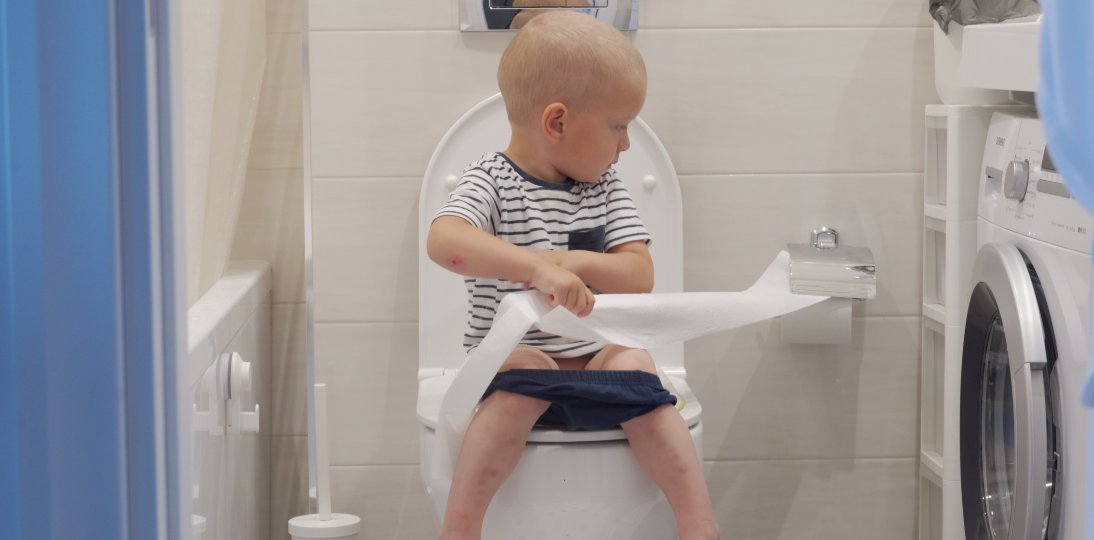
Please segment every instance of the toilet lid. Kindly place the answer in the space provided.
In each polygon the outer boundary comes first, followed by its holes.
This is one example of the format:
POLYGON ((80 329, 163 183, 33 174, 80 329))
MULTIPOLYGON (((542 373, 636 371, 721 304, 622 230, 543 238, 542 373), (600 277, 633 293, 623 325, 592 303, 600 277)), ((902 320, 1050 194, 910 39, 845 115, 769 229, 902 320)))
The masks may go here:
MULTIPOLYGON (((449 370, 443 375, 422 380, 419 384, 419 389, 417 415, 420 423, 430 430, 435 430, 437 426, 441 402, 445 393, 456 376, 455 370, 449 370)), ((557 443, 603 441, 627 439, 621 428, 605 430, 581 431, 567 430, 551 427, 536 427, 530 435, 528 443, 557 443)), ((701 419, 702 408, 694 394, 684 379, 678 377, 662 375, 662 379, 666 388, 677 398, 677 407, 689 428, 695 427, 701 419)))

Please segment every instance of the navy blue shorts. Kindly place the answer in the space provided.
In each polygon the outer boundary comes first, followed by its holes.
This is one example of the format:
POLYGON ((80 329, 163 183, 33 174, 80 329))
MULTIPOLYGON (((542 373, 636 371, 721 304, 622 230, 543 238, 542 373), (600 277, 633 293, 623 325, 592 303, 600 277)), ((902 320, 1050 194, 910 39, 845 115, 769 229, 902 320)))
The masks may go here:
POLYGON ((675 405, 677 398, 665 389, 656 375, 640 371, 512 369, 497 374, 484 394, 483 400, 498 389, 551 402, 549 408, 540 418, 536 425, 568 428, 574 430, 596 430, 613 428, 628 420, 648 413, 665 404, 675 405))

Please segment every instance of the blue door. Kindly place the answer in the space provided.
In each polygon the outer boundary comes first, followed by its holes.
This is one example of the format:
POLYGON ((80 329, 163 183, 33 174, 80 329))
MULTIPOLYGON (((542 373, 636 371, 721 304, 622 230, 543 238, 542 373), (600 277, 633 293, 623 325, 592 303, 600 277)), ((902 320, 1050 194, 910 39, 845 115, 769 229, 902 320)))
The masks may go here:
POLYGON ((177 448, 181 442, 177 364, 185 334, 180 318, 182 296, 176 270, 181 264, 173 222, 178 199, 172 192, 170 81, 167 75, 170 36, 161 16, 171 4, 168 0, 79 2, 55 0, 4 0, 0 5, 0 392, 0 517, 6 539, 177 539, 188 530, 177 448))

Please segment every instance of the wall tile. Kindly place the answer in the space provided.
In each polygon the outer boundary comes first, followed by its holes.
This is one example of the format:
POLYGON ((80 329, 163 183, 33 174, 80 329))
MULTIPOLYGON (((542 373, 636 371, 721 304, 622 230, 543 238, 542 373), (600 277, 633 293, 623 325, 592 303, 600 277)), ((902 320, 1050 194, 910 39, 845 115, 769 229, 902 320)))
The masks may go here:
POLYGON ((248 166, 252 169, 299 169, 303 167, 303 159, 302 42, 300 34, 267 34, 267 61, 251 146, 248 166))
POLYGON ((808 243, 811 229, 824 225, 839 230, 843 244, 871 248, 878 268, 878 292, 874 299, 856 303, 853 309, 857 316, 917 315, 921 312, 922 202, 922 175, 916 174, 779 175, 691 176, 681 178, 684 214, 685 289, 693 291, 716 290, 740 290, 750 285, 764 270, 778 251, 786 249, 786 243, 808 243))
POLYGON ((317 322, 353 321, 362 322, 416 321, 417 317, 418 218, 417 213, 420 179, 318 179, 313 181, 313 253, 315 318, 317 322))
POLYGON ((224 503, 230 503, 231 508, 221 514, 224 518, 210 525, 216 532, 207 532, 206 538, 228 538, 240 540, 265 540, 270 538, 269 529, 271 519, 270 508, 271 481, 269 473, 271 465, 270 437, 255 434, 230 435, 223 439, 226 448, 223 475, 220 479, 224 503))
POLYGON ((309 26, 313 30, 399 30, 458 29, 458 9, 462 2, 454 0, 421 0, 391 4, 375 1, 349 0, 309 0, 308 5, 309 26))
MULTIPOLYGON (((841 347, 808 348, 781 344, 776 320, 689 344, 689 376, 705 408, 705 452, 708 459, 779 459, 707 463, 708 478, 725 538, 912 538, 914 530, 919 318, 880 315, 918 315, 923 104, 935 101, 930 30, 923 1, 855 0, 838 5, 698 1, 701 10, 674 11, 674 3, 651 0, 642 6, 643 28, 633 38, 646 57, 651 84, 643 117, 658 132, 682 174, 707 175, 683 178, 688 290, 734 290, 749 284, 783 243, 801 241, 817 219, 842 231, 846 242, 873 247, 881 272, 879 298, 855 308, 854 343, 841 347), (763 25, 765 29, 656 30, 655 28, 763 25), (732 173, 785 173, 781 175, 712 176, 732 173)), ((436 538, 438 523, 419 479, 415 406, 417 287, 417 183, 439 139, 460 114, 495 91, 496 60, 512 35, 457 33, 456 3, 430 0, 390 10, 355 0, 308 0, 310 40, 314 240, 317 321, 317 377, 330 383, 333 440, 335 510, 358 514, 366 521, 362 538, 436 538), (357 324, 400 320, 405 324, 357 324)), ((306 511, 306 437, 275 437, 272 533, 279 539, 288 515, 306 511)), ((290 161, 272 142, 259 161, 275 167, 290 161)))
POLYGON ((794 0, 778 2, 757 2, 753 0, 690 0, 686 3, 653 0, 640 3, 640 29, 663 28, 738 28, 761 27, 830 27, 863 26, 880 27, 903 26, 926 26, 931 23, 926 2, 919 0, 854 0, 838 2, 817 2, 810 0, 794 0))
MULTIPOLYGON (((930 20, 925 3, 911 0, 863 0, 834 3, 820 3, 801 0, 774 3, 739 0, 695 0, 683 5, 673 2, 648 0, 639 4, 639 28, 701 28, 856 26, 927 26, 930 20)), ((311 30, 390 30, 457 29, 463 0, 429 0, 402 4, 399 9, 392 9, 381 3, 355 0, 309 0, 309 21, 311 30)))
POLYGON ((649 91, 642 115, 663 141, 681 175, 729 172, 906 172, 922 170, 923 105, 937 101, 933 79, 931 30, 925 29, 651 30, 637 32, 635 43, 646 59, 649 75, 649 91))
MULTIPOLYGON (((303 30, 302 16, 303 2, 306 0, 267 0, 267 33, 301 33, 303 30)), ((315 0, 307 0, 311 3, 315 3, 315 0)))
POLYGON ((421 176, 435 147, 449 127, 472 106, 497 92, 496 76, 497 62, 511 35, 507 33, 464 33, 452 32, 313 32, 310 40, 311 56, 312 171, 314 176, 421 176))
POLYGON ((273 280, 272 301, 276 303, 305 302, 304 271, 304 241, 303 172, 299 169, 269 170, 252 170, 248 174, 232 250, 232 259, 258 259, 270 262, 273 280))
POLYGON ((274 304, 272 308, 272 357, 273 361, 272 378, 272 402, 268 413, 263 413, 271 416, 270 435, 307 435, 307 381, 306 304, 274 304))
POLYGON ((418 353, 416 324, 372 324, 320 323, 315 328, 316 350, 315 376, 317 382, 328 384, 331 463, 341 465, 411 464, 418 461, 418 423, 416 413, 418 353))
MULTIPOLYGON (((932 74, 931 34, 928 29, 703 30, 639 31, 634 41, 645 56, 650 74, 650 88, 643 116, 661 137, 681 173, 742 172, 921 171, 923 106, 936 100, 932 74)), ((313 171, 316 176, 421 176, 435 145, 448 127, 467 109, 497 89, 494 78, 497 59, 510 35, 449 32, 320 32, 312 36, 313 171)))
POLYGON ((779 321, 762 322, 744 328, 691 341, 686 346, 688 378, 703 408, 705 460, 748 459, 795 459, 877 457, 909 457, 918 456, 918 363, 919 317, 853 319, 851 344, 836 346, 787 345, 781 341, 779 321))
POLYGON ((289 540, 288 528, 288 520, 295 516, 309 514, 307 448, 307 436, 275 437, 271 437, 270 476, 271 480, 270 499, 270 525, 269 530, 271 540, 289 540))
POLYGON ((353 514, 362 518, 362 529, 359 540, 422 539, 438 538, 439 532, 439 523, 421 479, 419 470, 416 466, 341 466, 332 468, 332 489, 333 511, 353 514))
POLYGON ((915 538, 916 461, 912 459, 891 460, 777 461, 707 463, 707 478, 723 540, 836 540, 859 539, 910 540, 915 538))

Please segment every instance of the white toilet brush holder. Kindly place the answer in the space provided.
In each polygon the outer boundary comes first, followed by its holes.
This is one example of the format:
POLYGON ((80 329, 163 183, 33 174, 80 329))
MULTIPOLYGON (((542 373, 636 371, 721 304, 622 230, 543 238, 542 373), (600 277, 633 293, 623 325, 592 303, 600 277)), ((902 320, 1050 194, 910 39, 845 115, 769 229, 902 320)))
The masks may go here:
POLYGON ((357 515, 331 513, 329 461, 327 442, 327 419, 326 386, 320 383, 314 385, 315 420, 317 488, 317 501, 318 513, 299 516, 289 519, 288 530, 293 540, 329 539, 340 540, 350 540, 357 539, 361 528, 361 520, 357 515))

